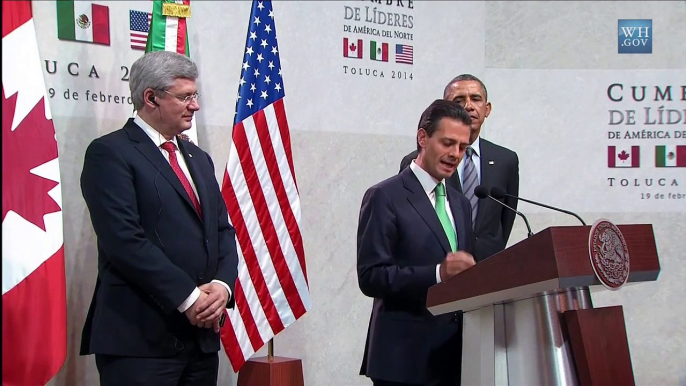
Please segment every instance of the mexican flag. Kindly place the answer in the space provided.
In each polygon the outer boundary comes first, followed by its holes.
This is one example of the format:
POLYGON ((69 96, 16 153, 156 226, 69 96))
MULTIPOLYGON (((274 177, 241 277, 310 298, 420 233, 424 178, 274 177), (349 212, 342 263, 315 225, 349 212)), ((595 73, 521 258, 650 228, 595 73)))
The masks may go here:
POLYGON ((656 146, 655 151, 655 163, 656 167, 686 167, 686 145, 662 145, 660 146, 656 146))
POLYGON ((109 21, 109 7, 82 1, 64 1, 60 0, 56 1, 57 13, 58 39, 76 41, 96 43, 110 46, 109 21))
POLYGON ((624 147, 618 146, 608 146, 608 167, 613 168, 636 168, 640 167, 640 146, 628 146, 624 147))
MULTIPOLYGON (((190 16, 190 0, 155 0, 153 3, 153 9, 151 22, 145 52, 158 51, 172 51, 190 57, 189 41, 188 37, 187 20, 190 16)), ((192 119, 192 124, 191 128, 183 133, 187 136, 190 141, 197 145, 198 140, 195 114, 192 119)))
POLYGON ((189 46, 187 32, 187 21, 186 17, 178 17, 166 15, 171 12, 172 6, 181 9, 187 6, 190 11, 190 0, 170 0, 160 1, 156 0, 153 4, 152 20, 145 52, 156 51, 173 51, 190 57, 189 46))
POLYGON ((371 60, 388 62, 389 58, 388 57, 388 43, 379 43, 375 41, 370 41, 370 56, 371 60))

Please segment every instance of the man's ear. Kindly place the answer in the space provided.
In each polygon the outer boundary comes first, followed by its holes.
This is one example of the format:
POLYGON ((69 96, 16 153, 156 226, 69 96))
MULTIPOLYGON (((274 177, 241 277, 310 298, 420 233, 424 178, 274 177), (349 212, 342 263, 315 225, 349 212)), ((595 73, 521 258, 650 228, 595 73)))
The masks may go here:
POLYGON ((417 141, 418 143, 420 148, 425 148, 426 146, 426 142, 428 138, 428 135, 425 129, 421 128, 417 131, 417 141))
POLYGON ((489 102, 487 102, 486 107, 485 117, 483 118, 487 118, 490 115, 492 107, 491 103, 489 102))

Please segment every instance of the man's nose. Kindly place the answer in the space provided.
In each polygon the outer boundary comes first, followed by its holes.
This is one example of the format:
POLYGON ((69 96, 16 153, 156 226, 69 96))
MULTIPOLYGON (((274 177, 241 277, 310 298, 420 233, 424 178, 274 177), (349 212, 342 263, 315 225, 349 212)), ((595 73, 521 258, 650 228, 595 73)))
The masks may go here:
POLYGON ((469 98, 465 100, 465 110, 469 111, 474 110, 475 107, 472 101, 469 98))
POLYGON ((200 106, 198 100, 192 98, 190 102, 187 106, 188 109, 192 111, 196 111, 200 110, 200 106))

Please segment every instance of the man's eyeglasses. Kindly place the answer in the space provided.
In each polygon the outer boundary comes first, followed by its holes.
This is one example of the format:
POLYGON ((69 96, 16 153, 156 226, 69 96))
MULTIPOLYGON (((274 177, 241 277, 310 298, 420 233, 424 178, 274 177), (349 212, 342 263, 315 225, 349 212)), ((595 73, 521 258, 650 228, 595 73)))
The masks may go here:
POLYGON ((191 100, 193 100, 197 102, 200 96, 197 92, 193 94, 185 96, 182 96, 176 95, 165 90, 162 90, 166 93, 174 97, 180 102, 183 104, 189 104, 191 100))

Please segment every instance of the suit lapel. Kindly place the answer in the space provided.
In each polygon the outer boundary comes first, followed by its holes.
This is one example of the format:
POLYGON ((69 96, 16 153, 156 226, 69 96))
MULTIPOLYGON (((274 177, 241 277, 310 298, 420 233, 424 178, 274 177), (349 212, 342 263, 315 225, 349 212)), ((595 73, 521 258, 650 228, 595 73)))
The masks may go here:
POLYGON ((456 169, 454 173, 450 177, 446 179, 446 185, 453 188, 454 189, 459 192, 462 193, 462 188, 460 180, 459 174, 456 169))
MULTIPOLYGON (((481 180, 480 185, 484 186, 489 189, 494 186, 494 173, 497 166, 492 156, 493 154, 490 143, 482 138, 480 140, 480 147, 481 153, 479 158, 480 160, 481 180)), ((491 208, 495 203, 488 199, 481 199, 479 202, 478 210, 474 228, 475 234, 479 227, 483 222, 491 208)))
POLYGON ((182 184, 178 177, 172 169, 168 161, 165 159, 160 150, 150 139, 144 131, 130 119, 128 123, 124 127, 137 150, 147 159, 172 186, 191 208, 195 211, 192 203, 182 184))
POLYGON ((198 197, 202 211, 203 217, 202 219, 204 224, 209 224, 207 217, 210 213, 210 201, 205 188, 205 182, 196 160, 202 155, 197 152, 191 153, 191 147, 186 145, 183 140, 177 140, 179 145, 179 149, 186 163, 197 191, 198 197))
POLYGON ((404 185, 408 192, 407 196, 408 200, 424 221, 435 236, 446 253, 450 252, 450 245, 444 230, 439 220, 435 210, 416 176, 412 170, 408 167, 401 174, 404 185))
POLYGON ((467 235, 466 230, 464 226, 465 224, 464 220, 468 218, 467 214, 462 212, 460 202, 458 197, 452 189, 447 189, 446 193, 447 193, 451 211, 455 225, 457 235, 458 245, 458 250, 464 250, 466 246, 468 241, 466 237, 467 235))

